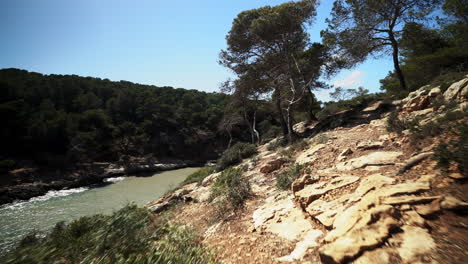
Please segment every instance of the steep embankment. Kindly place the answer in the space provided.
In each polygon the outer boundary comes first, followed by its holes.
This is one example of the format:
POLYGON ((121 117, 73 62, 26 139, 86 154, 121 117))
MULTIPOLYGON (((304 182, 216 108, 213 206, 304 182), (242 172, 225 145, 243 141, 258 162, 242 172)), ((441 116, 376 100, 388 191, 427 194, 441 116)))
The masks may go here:
POLYGON ((397 110, 399 119, 381 111, 384 104, 379 102, 359 112, 347 113, 353 117, 343 119, 338 125, 321 126, 316 124, 295 126, 302 132, 314 136, 306 139, 302 150, 292 153, 285 150, 269 151, 266 146, 261 146, 256 157, 243 162, 239 167, 245 167, 244 177, 248 179, 252 187, 253 196, 241 210, 221 212, 209 199, 212 185, 219 173, 211 174, 200 184, 195 183, 184 186, 176 192, 147 205, 157 213, 167 208, 171 201, 186 201, 172 208, 178 217, 172 221, 192 226, 203 234, 203 242, 216 250, 218 258, 222 263, 280 263, 284 262, 315 263, 468 263, 468 219, 466 215, 468 204, 468 191, 466 177, 455 166, 450 166, 447 172, 441 170, 432 158, 439 143, 452 137, 443 127, 452 126, 456 123, 467 123, 466 111, 468 102, 468 79, 464 79, 443 92, 438 88, 424 87, 412 93, 404 100, 392 103, 397 110), (291 184, 291 190, 281 191, 276 188, 276 176, 285 173, 293 163, 303 164, 300 176, 291 184), (388 118, 395 119, 389 121, 401 125, 401 134, 387 132, 388 118), (451 104, 440 104, 442 98, 451 104))

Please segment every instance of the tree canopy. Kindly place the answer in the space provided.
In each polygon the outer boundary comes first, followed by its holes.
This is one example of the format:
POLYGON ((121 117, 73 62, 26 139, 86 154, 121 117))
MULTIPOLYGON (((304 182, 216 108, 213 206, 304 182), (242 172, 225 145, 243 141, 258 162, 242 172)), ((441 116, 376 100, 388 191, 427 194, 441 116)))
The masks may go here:
POLYGON ((424 22, 432 11, 440 5, 441 0, 335 0, 331 15, 331 19, 327 19, 328 28, 321 33, 326 44, 335 48, 336 55, 345 59, 349 66, 364 61, 369 54, 385 54, 389 49, 391 50, 395 71, 402 89, 407 89, 406 80, 400 68, 399 57, 399 45, 398 40, 401 36, 405 24, 411 22, 424 22))

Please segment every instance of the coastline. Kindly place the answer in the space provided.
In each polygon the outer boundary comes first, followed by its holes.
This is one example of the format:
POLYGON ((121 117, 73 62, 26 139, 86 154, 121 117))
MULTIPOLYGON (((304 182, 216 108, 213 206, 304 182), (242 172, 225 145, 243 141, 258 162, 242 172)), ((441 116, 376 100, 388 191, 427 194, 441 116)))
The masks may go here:
MULTIPOLYGON (((203 162, 189 161, 174 161, 166 163, 145 163, 131 164, 124 166, 120 166, 116 164, 108 163, 100 163, 88 164, 79 168, 63 173, 64 177, 54 179, 47 181, 40 180, 31 182, 20 182, 17 184, 4 186, 0 187, 0 206, 18 201, 25 201, 35 197, 44 195, 50 191, 57 191, 83 187, 97 187, 106 185, 111 183, 105 181, 106 178, 133 176, 145 177, 150 176, 154 173, 164 171, 200 166, 203 162)), ((28 173, 36 173, 36 171, 32 170, 28 173)))

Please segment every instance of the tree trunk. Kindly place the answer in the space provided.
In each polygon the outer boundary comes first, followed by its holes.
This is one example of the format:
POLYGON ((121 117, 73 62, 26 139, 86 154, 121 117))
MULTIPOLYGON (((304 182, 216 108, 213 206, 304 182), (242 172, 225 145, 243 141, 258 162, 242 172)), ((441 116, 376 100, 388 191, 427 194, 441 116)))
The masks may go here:
POLYGON ((280 123, 282 128, 283 136, 287 136, 288 134, 288 129, 286 121, 283 114, 283 109, 282 111, 281 105, 280 92, 278 91, 277 90, 276 107, 279 115, 280 123))
POLYGON ((316 121, 318 120, 314 113, 313 112, 314 97, 310 88, 311 87, 307 87, 309 98, 308 103, 308 107, 309 121, 316 121))
POLYGON ((231 146, 232 142, 232 134, 229 130, 228 133, 229 137, 228 148, 227 146, 228 150, 231 146))
POLYGON ((246 104, 244 100, 242 101, 243 107, 243 114, 244 120, 247 124, 251 137, 251 143, 253 144, 255 143, 255 139, 254 132, 252 128, 252 126, 248 118, 247 112, 246 109, 246 104))
POLYGON ((254 111, 253 120, 252 128, 254 132, 257 139, 257 142, 255 143, 259 144, 260 142, 260 137, 258 131, 256 129, 256 111, 254 111))
POLYGON ((395 38, 392 31, 389 32, 389 36, 391 43, 391 45, 393 50, 392 55, 395 70, 395 74, 396 73, 400 83, 400 87, 404 90, 407 90, 407 88, 404 76, 402 72, 399 64, 399 60, 398 56, 399 52, 398 43, 395 38))
POLYGON ((292 122, 293 122, 292 118, 292 114, 290 110, 291 110, 291 105, 288 105, 287 110, 286 108, 287 116, 287 121, 288 137, 288 141, 290 144, 294 142, 296 139, 296 133, 294 132, 292 122))

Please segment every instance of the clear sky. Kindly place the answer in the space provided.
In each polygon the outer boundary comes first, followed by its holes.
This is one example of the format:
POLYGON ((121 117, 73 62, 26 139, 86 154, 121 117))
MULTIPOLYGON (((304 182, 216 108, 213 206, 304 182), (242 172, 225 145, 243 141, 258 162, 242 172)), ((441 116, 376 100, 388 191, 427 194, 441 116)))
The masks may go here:
MULTIPOLYGON (((164 0, 39 0, 0 0, 0 68, 18 68, 48 74, 73 74, 163 86, 169 86, 208 91, 218 91, 218 85, 232 74, 217 63, 219 51, 225 47, 225 36, 229 30, 233 20, 240 11, 268 5, 274 5, 286 2, 278 0, 164 0)), ((363 86, 373 92, 378 92, 379 79, 383 78, 393 66, 388 57, 380 60, 370 60, 349 71, 344 71, 328 82, 348 88, 363 86)), ((310 32, 313 41, 320 41, 319 31, 325 27, 324 19, 329 15, 333 0, 322 0, 316 22, 310 32)), ((326 92, 320 91, 316 95, 322 100, 327 98, 326 92)))

